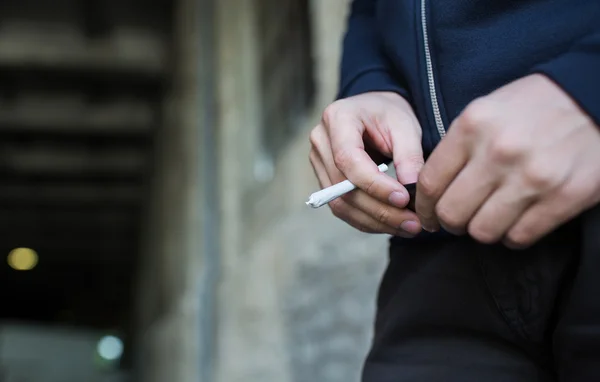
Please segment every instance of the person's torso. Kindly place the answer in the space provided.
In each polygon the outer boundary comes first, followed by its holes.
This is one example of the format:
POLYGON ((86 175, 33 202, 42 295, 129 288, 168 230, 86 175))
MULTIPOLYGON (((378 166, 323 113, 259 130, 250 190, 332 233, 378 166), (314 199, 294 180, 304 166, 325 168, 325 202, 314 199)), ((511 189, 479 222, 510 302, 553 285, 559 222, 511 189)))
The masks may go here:
POLYGON ((406 79, 416 113, 424 129, 424 151, 429 154, 452 121, 471 101, 529 73, 537 65, 543 63, 568 50, 573 43, 593 30, 600 14, 600 1, 596 0, 378 0, 377 19, 385 51, 398 73, 406 79))

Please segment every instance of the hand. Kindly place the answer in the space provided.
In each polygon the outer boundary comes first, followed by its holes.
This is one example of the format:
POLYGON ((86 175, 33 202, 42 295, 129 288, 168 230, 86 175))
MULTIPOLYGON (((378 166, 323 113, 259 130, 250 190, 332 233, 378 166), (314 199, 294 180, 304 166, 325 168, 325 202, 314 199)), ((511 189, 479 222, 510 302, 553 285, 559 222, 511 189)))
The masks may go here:
POLYGON ((484 243, 492 243, 503 239, 509 247, 518 248, 527 247, 559 226, 600 201, 600 132, 593 122, 566 93, 547 77, 536 74, 518 80, 472 103, 453 123, 446 136, 434 151, 421 171, 417 188, 416 209, 424 228, 431 231, 438 230, 438 221, 448 231, 459 234, 466 231, 477 240, 484 243))
POLYGON ((310 135, 311 146, 310 160, 320 184, 323 188, 347 179, 357 186, 356 190, 329 203, 334 215, 361 231, 371 233, 385 233, 402 236, 412 236, 420 232, 421 228, 416 214, 404 208, 410 199, 402 184, 415 183, 423 163, 423 156, 421 146, 421 128, 408 102, 395 93, 381 92, 372 92, 337 101, 325 109, 321 123, 313 129, 310 135), (398 180, 378 171, 377 165, 367 151, 393 159, 398 180))

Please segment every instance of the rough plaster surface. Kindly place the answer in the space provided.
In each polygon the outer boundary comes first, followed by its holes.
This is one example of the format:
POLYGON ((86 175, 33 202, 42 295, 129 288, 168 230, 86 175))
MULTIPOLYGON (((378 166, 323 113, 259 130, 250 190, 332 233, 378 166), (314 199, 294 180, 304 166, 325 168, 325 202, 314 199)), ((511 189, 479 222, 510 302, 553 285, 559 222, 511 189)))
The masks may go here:
POLYGON ((371 339, 377 286, 387 259, 387 240, 382 236, 370 236, 357 232, 328 216, 307 213, 296 221, 302 225, 289 234, 290 248, 294 264, 287 286, 282 294, 288 350, 290 355, 291 380, 295 382, 323 381, 342 382, 358 381, 363 361, 371 339), (314 242, 307 244, 306 237, 317 237, 314 242))
MULTIPOLYGON (((371 339, 377 284, 387 261, 387 237, 361 234, 334 218, 326 207, 314 211, 304 205, 306 198, 317 186, 308 158, 308 130, 318 122, 321 110, 334 98, 337 85, 339 54, 349 0, 311 0, 315 47, 314 57, 319 88, 314 112, 308 116, 306 129, 294 138, 276 164, 275 178, 253 199, 243 199, 237 186, 248 175, 238 166, 228 167, 223 174, 223 224, 227 229, 223 236, 223 251, 219 300, 217 373, 219 382, 312 382, 316 381, 351 382, 359 380, 362 364, 371 339)), ((254 133, 247 127, 253 115, 246 99, 235 98, 252 88, 244 78, 253 75, 235 64, 244 61, 234 54, 244 48, 243 37, 226 28, 222 33, 233 33, 230 37, 223 35, 221 94, 223 122, 221 128, 224 160, 246 163, 251 156, 246 151, 254 133), (230 147, 241 147, 233 152, 230 147)), ((224 18, 237 20, 221 25, 235 25, 243 31, 245 13, 225 12, 231 0, 221 3, 224 18)))
POLYGON ((269 236, 258 241, 252 252, 239 264, 228 301, 230 305, 229 313, 224 319, 228 329, 229 346, 228 381, 268 381, 310 382, 314 381, 343 382, 358 381, 363 361, 371 339, 377 286, 387 260, 387 237, 361 234, 333 218, 326 209, 317 211, 308 209, 280 221, 272 227, 269 236))

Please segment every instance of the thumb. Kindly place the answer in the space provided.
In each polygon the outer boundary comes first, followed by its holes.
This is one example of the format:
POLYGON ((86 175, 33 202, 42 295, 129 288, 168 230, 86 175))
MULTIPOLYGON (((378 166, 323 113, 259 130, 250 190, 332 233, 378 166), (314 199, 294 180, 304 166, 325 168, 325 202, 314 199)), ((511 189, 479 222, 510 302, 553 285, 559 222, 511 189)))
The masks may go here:
POLYGON ((403 185, 417 183, 419 173, 424 164, 424 158, 421 143, 421 138, 420 127, 414 128, 411 126, 408 128, 391 127, 391 133, 393 161, 395 168, 398 181, 403 185))

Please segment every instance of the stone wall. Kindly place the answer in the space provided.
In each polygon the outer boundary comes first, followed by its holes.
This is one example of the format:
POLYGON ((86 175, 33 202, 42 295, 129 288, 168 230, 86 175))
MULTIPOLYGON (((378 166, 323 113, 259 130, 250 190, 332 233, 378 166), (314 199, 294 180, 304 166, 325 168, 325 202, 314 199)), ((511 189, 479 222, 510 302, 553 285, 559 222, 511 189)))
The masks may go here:
POLYGON ((371 236, 359 233, 333 218, 328 209, 308 210, 304 204, 308 194, 318 188, 308 161, 308 131, 318 122, 321 110, 333 99, 337 86, 340 48, 349 0, 314 0, 310 3, 313 41, 313 59, 317 90, 314 100, 314 109, 306 113, 301 128, 289 140, 273 165, 272 177, 257 177, 254 171, 260 160, 260 146, 256 140, 261 128, 261 99, 252 98, 258 68, 256 18, 260 10, 234 0, 224 0, 219 3, 220 76, 219 93, 222 162, 227 164, 221 174, 223 224, 221 281, 219 294, 217 375, 220 382, 253 381, 303 382, 308 381, 346 382, 359 380, 361 365, 370 341, 377 283, 385 265, 387 240, 382 236, 371 236))

